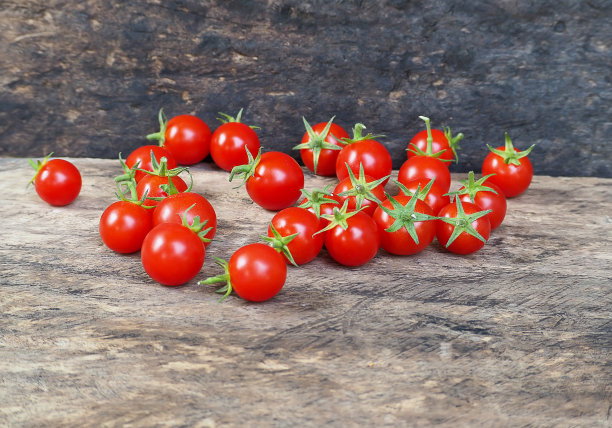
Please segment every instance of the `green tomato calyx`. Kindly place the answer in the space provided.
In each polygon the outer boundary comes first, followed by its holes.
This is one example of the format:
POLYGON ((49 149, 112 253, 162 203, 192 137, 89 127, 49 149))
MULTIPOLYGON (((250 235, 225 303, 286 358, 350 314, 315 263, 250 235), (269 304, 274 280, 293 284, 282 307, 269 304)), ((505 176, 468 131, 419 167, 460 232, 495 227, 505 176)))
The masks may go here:
POLYGON ((312 208, 317 218, 321 219, 321 205, 328 203, 331 204, 339 205, 338 201, 330 197, 333 193, 329 190, 332 184, 330 183, 323 189, 314 189, 311 191, 304 189, 300 190, 305 199, 299 206, 300 207, 305 209, 312 208))
MULTIPOLYGON (((415 222, 428 221, 437 219, 437 217, 415 211, 417 201, 419 197, 411 196, 407 203, 404 205, 388 194, 386 194, 387 198, 392 205, 393 209, 388 208, 381 204, 380 207, 385 213, 395 220, 393 224, 388 228, 384 230, 390 234, 404 228, 405 228, 415 243, 415 244, 419 244, 418 236, 415 227, 415 222)), ((417 188, 416 194, 420 193, 420 184, 417 188)))
MULTIPOLYGON (((306 131, 309 138, 308 142, 299 144, 293 147, 293 150, 311 149, 313 153, 313 158, 314 172, 316 175, 320 154, 323 149, 336 150, 341 150, 342 147, 327 142, 326 139, 328 137, 332 123, 336 116, 333 116, 326 125, 319 135, 318 135, 303 116, 303 120, 306 131)), ((342 143, 343 141, 339 139, 336 140, 342 143)), ((336 138, 333 134, 332 137, 336 138)))
POLYGON ((295 233, 284 237, 278 231, 270 221, 270 228, 273 234, 272 237, 266 235, 262 235, 261 238, 265 243, 269 245, 278 252, 285 256, 293 266, 298 266, 293 257, 290 250, 289 251, 288 245, 293 239, 299 235, 299 233, 295 233))
POLYGON ((224 295, 217 301, 221 302, 227 298, 232 292, 233 288, 229 272, 229 267, 228 263, 224 260, 217 257, 213 256, 213 258, 217 264, 223 268, 224 273, 220 274, 216 276, 210 277, 205 280, 199 281, 198 284, 203 285, 213 284, 220 283, 225 283, 225 285, 215 291, 218 293, 224 293, 224 295))
POLYGON ((455 201, 457 208, 457 214, 455 218, 443 217, 438 217, 438 219, 446 223, 453 225, 454 227, 453 231, 448 241, 445 246, 448 248, 461 233, 467 233, 485 243, 487 242, 485 238, 477 232, 475 228, 472 226, 472 222, 486 215, 492 211, 491 209, 481 211, 468 215, 465 212, 462 205, 461 199, 457 197, 455 201))
POLYGON ((359 177, 356 178, 348 163, 345 163, 350 180, 353 188, 339 194, 337 195, 342 197, 347 196, 355 196, 355 201, 356 209, 360 209, 366 199, 378 204, 382 203, 372 192, 373 189, 380 185, 390 177, 390 174, 374 181, 367 181, 364 171, 363 163, 360 163, 359 173, 359 177))
POLYGON ((378 138, 382 138, 386 135, 374 135, 369 133, 363 137, 363 131, 367 127, 361 123, 357 123, 353 128, 353 138, 343 138, 340 140, 346 144, 353 144, 361 141, 370 140, 374 140, 378 138))
POLYGON ((161 107, 158 114, 158 119, 160 127, 159 131, 155 133, 149 134, 146 137, 147 140, 154 141, 158 141, 159 146, 163 148, 165 141, 165 135, 167 127, 168 121, 167 117, 161 107))
POLYGON ((242 178, 242 182, 237 188, 243 185, 247 182, 249 178, 253 176, 256 168, 260 161, 261 157, 261 148, 260 148, 256 157, 254 159, 247 146, 245 148, 248 158, 247 164, 235 166, 230 173, 229 180, 230 182, 237 176, 242 178))
POLYGON ((475 197, 477 193, 482 192, 491 192, 495 194, 498 194, 494 189, 485 185, 484 184, 487 179, 496 173, 489 174, 475 181, 474 176, 474 172, 470 171, 468 174, 468 178, 460 181, 464 188, 459 190, 455 192, 448 193, 447 195, 454 195, 459 196, 464 195, 468 195, 471 201, 474 202, 475 197))
POLYGON ((529 155, 532 150, 535 146, 535 143, 527 149, 523 151, 517 151, 514 147, 508 133, 506 131, 505 136, 505 145, 504 150, 499 150, 494 148, 487 144, 490 151, 502 158, 505 164, 511 164, 517 166, 521 165, 520 159, 529 155))
POLYGON ((330 230, 337 226, 342 227, 345 231, 348 227, 347 220, 362 210, 358 209, 354 211, 348 212, 348 199, 346 199, 343 204, 341 208, 334 207, 333 214, 323 214, 321 217, 331 222, 324 228, 313 234, 313 236, 320 233, 330 230))

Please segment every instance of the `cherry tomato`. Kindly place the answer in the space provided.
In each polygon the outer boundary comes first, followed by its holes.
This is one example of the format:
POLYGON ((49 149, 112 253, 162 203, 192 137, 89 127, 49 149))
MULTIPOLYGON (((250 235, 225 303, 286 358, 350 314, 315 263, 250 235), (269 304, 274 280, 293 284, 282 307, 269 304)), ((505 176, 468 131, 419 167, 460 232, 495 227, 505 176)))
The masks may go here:
POLYGON ((175 286, 184 284, 191 280, 201 271, 205 258, 205 247, 196 233, 181 225, 173 223, 161 223, 153 228, 144 239, 141 250, 141 258, 144 269, 153 280, 167 286, 175 286))
POLYGON ((335 209, 334 218, 328 217, 331 221, 328 228, 325 239, 325 245, 331 257, 339 263, 346 266, 359 266, 363 265, 372 259, 376 254, 380 245, 380 237, 378 231, 377 226, 372 217, 360 211, 347 212, 347 204, 346 200, 341 209, 335 209))
POLYGON ((391 200, 387 198, 375 211, 373 218, 377 225, 381 241, 381 247, 391 254, 402 255, 410 255, 418 253, 431 244, 436 234, 436 225, 433 211, 424 201, 401 194, 391 200), (417 241, 411 235, 408 229, 412 229, 417 241))
POLYGON ((470 172, 468 180, 463 180, 464 186, 459 189, 457 194, 461 199, 462 202, 468 202, 476 204, 482 210, 490 209, 491 211, 487 216, 490 222, 491 228, 493 230, 500 226, 504 219, 507 209, 507 202, 503 192, 498 186, 490 182, 486 176, 475 182, 473 176, 473 172, 470 172), (493 191, 487 190, 492 189, 493 191))
POLYGON ((524 151, 519 151, 513 147, 510 138, 506 132, 506 146, 494 149, 489 146, 491 152, 485 157, 482 167, 482 175, 496 174, 488 179, 488 181, 499 186, 507 198, 518 196, 528 188, 533 178, 533 168, 531 163, 527 156, 533 148, 533 145, 528 149, 524 151))
POLYGON ((280 249, 286 261, 290 264, 291 258, 296 265, 302 265, 307 263, 314 259, 320 252, 324 243, 324 234, 314 234, 320 230, 320 222, 316 215, 305 209, 297 207, 290 207, 280 211, 272 218, 271 223, 268 228, 268 242, 272 244, 274 248, 280 249), (297 234, 284 245, 282 237, 286 238, 297 234))
MULTIPOLYGON (((199 222, 203 224, 204 229, 211 229, 202 236, 207 240, 212 240, 216 232, 217 224, 217 219, 215 211, 210 202, 203 196, 199 194, 191 192, 184 192, 171 195, 159 202, 153 212, 153 227, 161 223, 170 223, 183 224, 183 215, 185 215, 185 221, 191 226, 194 222, 196 217, 199 217, 199 222)), ((205 241, 203 245, 207 246, 211 243, 205 241)))
MULTIPOLYGON (((447 193, 447 191, 434 182, 424 198, 417 196, 430 206, 435 216, 441 208, 450 203, 450 197, 447 193)), ((402 184, 412 193, 416 192, 419 187, 422 191, 427 185, 430 180, 424 179, 419 179, 406 182, 399 182, 402 184)))
MULTIPOLYGON (((169 179, 171 179, 173 184, 179 192, 184 192, 188 187, 184 180, 177 176, 170 177, 166 176, 147 175, 139 181, 136 187, 137 196, 140 200, 146 192, 148 198, 164 198, 168 196, 168 193, 161 188, 160 186, 169 184, 169 179)), ((147 199, 144 204, 146 206, 158 206, 159 201, 151 199, 147 199)))
POLYGON ((453 137, 450 128, 446 127, 444 130, 434 129, 430 128, 429 118, 420 115, 421 119, 425 121, 427 129, 418 132, 410 141, 407 148, 407 155, 408 159, 422 153, 426 153, 439 159, 443 161, 448 168, 452 160, 457 161, 457 155, 456 151, 459 147, 458 142, 464 137, 461 132, 457 136, 453 137), (432 138, 430 151, 428 151, 428 137, 432 138))
POLYGON ((319 230, 323 229, 329 224, 329 220, 323 217, 323 215, 333 215, 333 208, 338 208, 342 205, 340 197, 326 190, 321 191, 317 190, 310 192, 302 190, 302 193, 306 196, 299 204, 300 208, 304 208, 316 215, 319 219, 319 230))
MULTIPOLYGON (((167 168, 172 169, 177 167, 176 161, 171 153, 166 149, 162 147, 154 145, 146 145, 137 148, 128 156, 125 162, 128 168, 131 168, 138 163, 138 168, 149 171, 153 171, 153 166, 151 156, 151 150, 158 163, 164 156, 167 160, 167 168)), ((135 175, 135 179, 138 183, 147 174, 141 171, 136 171, 135 175)))
POLYGON ((243 299, 254 302, 261 302, 270 299, 278 294, 286 282, 287 266, 283 256, 271 247, 261 243, 254 243, 242 247, 233 254, 228 262, 215 258, 217 263, 224 268, 224 274, 209 278, 198 284, 212 284, 225 281, 226 286, 217 291, 226 293, 222 299, 227 297, 233 290, 243 299))
POLYGON ((386 147, 373 138, 378 136, 367 135, 362 137, 362 133, 365 126, 359 122, 353 129, 354 134, 353 139, 349 139, 343 140, 347 143, 342 149, 338 155, 336 162, 336 175, 340 181, 348 176, 347 164, 354 174, 358 174, 362 164, 365 174, 377 179, 387 177, 382 183, 383 187, 388 181, 388 177, 392 171, 392 159, 390 154, 386 147))
POLYGON ((339 125, 332 123, 333 119, 326 123, 318 123, 311 127, 305 119, 303 119, 307 131, 302 138, 300 145, 294 147, 294 149, 300 149, 301 158, 305 166, 311 171, 318 175, 325 176, 334 176, 336 173, 336 161, 340 151, 344 144, 341 140, 349 137, 348 133, 339 125))
POLYGON ((253 155, 257 154, 260 148, 260 141, 258 136, 252 127, 240 122, 242 109, 235 118, 222 114, 228 120, 216 129, 212 135, 210 149, 211 156, 215 164, 226 171, 231 171, 233 167, 247 163, 248 159, 246 149, 253 155))
POLYGON ((489 238, 491 229, 489 220, 486 216, 488 211, 483 211, 477 205, 467 202, 461 203, 460 198, 456 198, 455 202, 443 207, 438 214, 441 219, 436 220, 436 236, 441 245, 445 246, 451 252, 464 255, 474 253, 483 247, 489 238), (451 241, 454 232, 459 234, 451 241), (478 235, 484 239, 478 239, 478 235), (453 222, 449 223, 444 220, 453 222))
POLYGON ((124 254, 132 253, 140 250, 145 237, 152 228, 151 210, 143 208, 142 206, 132 202, 122 200, 113 203, 104 210, 99 222, 99 232, 102 240, 107 247, 116 252, 124 254))
POLYGON ((446 194, 449 191, 451 182, 451 175, 446 165, 440 160, 436 158, 428 156, 414 156, 405 161, 398 173, 398 180, 402 183, 407 183, 413 180, 424 180, 428 181, 433 178, 435 179, 435 183, 443 189, 446 194))
POLYGON ((174 157, 177 163, 181 165, 192 165, 201 161, 208 155, 210 149, 211 131, 207 124, 199 118, 188 114, 176 116, 168 120, 162 110, 160 110, 159 116, 160 128, 160 132, 148 135, 147 140, 160 140, 160 145, 167 149, 174 157))
POLYGON ((376 184, 376 179, 366 175, 361 177, 364 180, 362 184, 356 186, 349 176, 338 183, 334 190, 334 194, 338 195, 341 203, 348 200, 348 211, 353 211, 361 207, 363 212, 371 217, 378 206, 378 203, 385 199, 385 194, 383 184, 376 184), (342 195, 344 192, 349 193, 357 192, 356 194, 342 195), (365 192, 360 192, 361 188, 365 192), (374 186, 368 186, 374 184, 374 186))
POLYGON ((292 157, 283 152, 271 151, 273 152, 259 153, 254 160, 249 152, 250 159, 248 164, 235 167, 230 175, 230 182, 235 175, 241 175, 245 179, 247 192, 254 202, 265 209, 276 211, 289 207, 299 199, 304 183, 304 175, 301 167, 292 157))
POLYGON ((75 200, 81 191, 82 179, 79 170, 69 161, 62 159, 49 159, 51 155, 49 155, 42 160, 35 163, 30 159, 30 165, 37 171, 32 181, 36 191, 40 198, 51 205, 56 206, 64 206, 69 204, 75 200))

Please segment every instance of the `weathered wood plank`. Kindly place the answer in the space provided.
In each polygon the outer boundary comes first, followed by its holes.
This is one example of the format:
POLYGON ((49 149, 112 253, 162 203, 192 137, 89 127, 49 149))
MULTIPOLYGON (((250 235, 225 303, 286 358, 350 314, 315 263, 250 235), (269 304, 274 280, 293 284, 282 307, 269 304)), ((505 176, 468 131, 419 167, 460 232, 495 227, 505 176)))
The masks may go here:
MULTIPOLYGON (((605 426, 610 420, 611 348, 612 179, 535 177, 529 192, 509 201, 508 217, 481 252, 464 258, 450 254, 435 244, 417 256, 404 258, 381 253, 365 267, 349 269, 339 266, 324 253, 307 266, 290 269, 287 285, 277 297, 265 304, 249 304, 233 296, 220 305, 212 289, 192 284, 172 289, 153 283, 142 270, 138 255, 120 256, 106 249, 99 239, 96 222, 113 197, 112 177, 119 172, 116 160, 73 159, 85 177, 81 196, 70 206, 54 209, 38 199, 33 189, 24 188, 31 175, 25 159, 0 159, 0 181, 5 184, 0 250, 0 424, 11 426, 154 426, 158 425, 215 426, 324 426, 473 425, 605 426)), ((206 164, 194 167, 195 190, 210 198, 220 218, 217 239, 209 248, 201 277, 219 272, 211 256, 227 257, 242 244, 258 240, 272 214, 251 203, 243 188, 234 190, 225 173, 206 164)), ((308 187, 330 181, 307 174, 308 187)))

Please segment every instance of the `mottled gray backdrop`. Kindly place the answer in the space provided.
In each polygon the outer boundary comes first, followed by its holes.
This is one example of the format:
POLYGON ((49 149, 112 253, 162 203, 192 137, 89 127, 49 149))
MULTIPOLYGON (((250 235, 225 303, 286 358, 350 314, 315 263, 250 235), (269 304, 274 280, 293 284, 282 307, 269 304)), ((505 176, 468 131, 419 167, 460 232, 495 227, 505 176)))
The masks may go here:
POLYGON ((51 151, 61 156, 113 158, 146 142, 143 136, 157 129, 157 109, 164 107, 169 116, 194 112, 215 129, 217 112, 235 113, 244 106, 246 122, 259 126, 264 148, 290 152, 303 133, 302 115, 314 124, 336 115, 336 122, 350 130, 354 122, 363 122, 373 132, 384 134, 397 169, 404 160, 407 140, 423 127, 418 115, 431 116, 433 126, 447 125, 465 134, 460 162, 453 171, 479 170, 488 144, 501 145, 506 130, 520 149, 537 143, 531 156, 537 174, 563 175, 612 176, 612 1, 506 0, 491 1, 303 0, 233 1, 157 0, 0 0, 0 156, 41 156, 51 151))

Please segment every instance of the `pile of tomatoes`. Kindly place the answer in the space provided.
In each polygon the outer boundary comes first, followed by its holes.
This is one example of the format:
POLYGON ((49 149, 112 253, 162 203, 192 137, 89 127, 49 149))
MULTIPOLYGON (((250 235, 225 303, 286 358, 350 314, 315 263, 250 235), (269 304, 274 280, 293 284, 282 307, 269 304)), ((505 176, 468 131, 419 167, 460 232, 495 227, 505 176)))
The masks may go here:
MULTIPOLYGON (((200 162, 210 154, 214 164, 228 172, 230 181, 240 177, 250 198, 263 209, 276 211, 261 242, 251 243, 236 250, 228 261, 214 258, 224 272, 199 282, 203 284, 224 283, 218 291, 226 298, 232 292, 249 301, 267 301, 281 290, 286 280, 287 264, 301 266, 313 260, 324 247, 333 259, 345 266, 361 266, 370 261, 381 248, 394 255, 411 255, 422 251, 436 239, 449 251, 460 254, 474 253, 484 246, 493 230, 503 222, 507 207, 506 198, 517 196, 527 189, 534 174, 528 156, 533 146, 524 151, 515 149, 507 133, 504 146, 490 148, 481 168, 483 176, 477 179, 471 171, 459 190, 451 192, 450 163, 456 160, 462 134, 453 136, 449 128, 432 129, 428 118, 422 117, 426 128, 417 133, 407 145, 407 157, 394 182, 400 190, 396 196, 384 191, 392 172, 391 154, 375 134, 364 135, 365 126, 359 123, 354 126, 351 136, 331 119, 311 126, 304 118, 305 134, 296 147, 306 168, 314 174, 337 177, 338 182, 323 189, 304 189, 304 169, 292 156, 278 151, 262 152, 256 129, 241 122, 242 109, 235 118, 221 113, 222 124, 213 133, 204 121, 193 115, 181 115, 169 119, 159 110, 160 131, 146 137, 157 142, 139 147, 124 160, 118 155, 123 173, 115 178, 118 200, 107 207, 100 217, 99 232, 104 245, 118 253, 140 252, 143 268, 152 279, 163 285, 175 286, 187 283, 200 274, 205 258, 206 248, 213 242, 217 227, 217 218, 212 203, 192 190, 193 181, 188 167, 200 162)), ((67 205, 77 197, 81 184, 80 173, 69 161, 47 158, 31 165, 38 171, 32 181, 41 198, 53 205, 67 205)))

